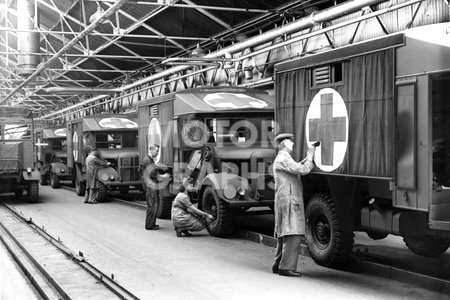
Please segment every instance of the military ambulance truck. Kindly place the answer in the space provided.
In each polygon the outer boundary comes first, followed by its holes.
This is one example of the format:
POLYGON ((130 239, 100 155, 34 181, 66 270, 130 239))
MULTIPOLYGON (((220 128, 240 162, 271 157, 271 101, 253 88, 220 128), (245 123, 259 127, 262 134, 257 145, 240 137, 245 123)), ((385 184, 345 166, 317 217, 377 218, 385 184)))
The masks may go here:
POLYGON ((381 239, 390 234, 402 236, 407 246, 416 254, 431 257, 444 253, 450 245, 450 39, 448 23, 421 27, 279 64, 276 67, 276 119, 282 131, 293 132, 296 140, 296 156, 303 157, 308 144, 320 141, 315 154, 316 169, 303 179, 306 196, 306 238, 309 251, 316 262, 325 266, 335 266, 345 261, 351 251, 355 231, 365 231, 372 239, 381 239))
POLYGON ((138 135, 138 126, 136 122, 136 117, 119 114, 98 114, 72 120, 67 123, 67 153, 68 157, 67 164, 71 170, 76 189, 77 196, 85 196, 86 180, 85 176, 86 170, 85 160, 91 148, 98 148, 101 159, 111 163, 111 167, 103 167, 98 170, 98 177, 100 182, 99 193, 99 201, 106 201, 107 197, 107 191, 118 191, 125 194, 131 189, 140 189, 141 185, 139 172, 138 135))
POLYGON ((50 182, 51 187, 55 189, 60 187, 61 183, 61 180, 72 180, 72 175, 67 165, 67 144, 66 127, 47 127, 45 128, 36 129, 37 165, 40 172, 40 185, 46 185, 50 182))
POLYGON ((27 201, 34 202, 38 201, 39 193, 39 184, 40 174, 37 168, 34 141, 34 121, 32 113, 29 109, 9 106, 0 106, 0 193, 6 193, 11 192, 15 193, 16 197, 21 197, 25 189, 27 192, 27 201))
POLYGON ((193 185, 190 194, 193 203, 198 202, 198 207, 215 216, 215 221, 207 225, 207 229, 212 236, 225 236, 233 230, 233 217, 253 207, 265 207, 267 211, 272 211, 274 197, 273 182, 271 167, 275 154, 273 146, 274 116, 273 98, 263 91, 236 87, 201 87, 177 92, 141 101, 138 106, 139 136, 139 149, 141 160, 147 155, 149 143, 160 145, 160 155, 155 161, 173 175, 170 184, 161 187, 161 204, 160 218, 170 218, 171 202, 178 191, 183 178, 189 178, 193 185))

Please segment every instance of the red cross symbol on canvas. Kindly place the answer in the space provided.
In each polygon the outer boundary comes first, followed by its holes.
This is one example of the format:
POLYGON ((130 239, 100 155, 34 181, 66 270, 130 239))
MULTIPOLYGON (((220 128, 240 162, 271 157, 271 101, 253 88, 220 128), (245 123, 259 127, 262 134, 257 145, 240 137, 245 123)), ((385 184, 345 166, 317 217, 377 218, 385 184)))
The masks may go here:
POLYGON ((320 95, 320 118, 312 119, 309 120, 309 132, 310 140, 315 141, 321 141, 321 150, 322 164, 331 166, 333 165, 334 143, 337 142, 346 142, 346 130, 347 126, 345 117, 333 117, 333 94, 330 93, 320 95))

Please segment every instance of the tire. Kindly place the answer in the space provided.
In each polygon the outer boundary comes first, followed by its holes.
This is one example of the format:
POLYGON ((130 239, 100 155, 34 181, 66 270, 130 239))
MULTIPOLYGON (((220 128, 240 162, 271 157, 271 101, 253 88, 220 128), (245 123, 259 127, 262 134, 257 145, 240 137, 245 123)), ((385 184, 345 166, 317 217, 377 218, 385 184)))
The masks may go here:
POLYGON ((369 231, 365 233, 372 239, 375 240, 380 240, 385 238, 389 235, 386 233, 371 231, 369 231))
POLYGON ((339 267, 349 258, 353 245, 353 232, 346 220, 340 220, 334 203, 330 196, 326 194, 317 194, 312 196, 307 205, 306 210, 306 240, 309 252, 311 256, 317 264, 327 267, 339 267))
POLYGON ((75 184, 76 194, 79 196, 85 196, 86 188, 86 183, 85 181, 81 182, 78 179, 77 174, 73 174, 75 175, 75 184))
POLYGON ((128 194, 128 193, 130 189, 131 188, 127 185, 123 185, 125 186, 120 186, 118 187, 120 195, 121 194, 128 194))
POLYGON ((50 171, 50 184, 52 188, 56 189, 60 187, 61 185, 59 177, 57 175, 50 171))
POLYGON ((98 202, 107 202, 107 191, 106 187, 103 183, 99 183, 98 196, 98 202))
POLYGON ((48 180, 46 176, 47 175, 42 175, 41 173, 40 179, 39 181, 40 185, 44 186, 48 185, 48 180))
POLYGON ((165 219, 169 220, 171 219, 171 215, 172 203, 174 198, 173 196, 169 196, 163 197, 161 195, 160 200, 160 204, 158 209, 157 218, 161 219, 165 219))
POLYGON ((447 239, 430 236, 416 236, 412 237, 405 236, 403 240, 408 248, 414 253, 421 256, 428 257, 436 257, 444 253, 450 246, 450 239, 447 239))
POLYGON ((211 187, 207 187, 203 195, 202 202, 202 207, 204 211, 214 216, 215 220, 212 222, 206 224, 206 228, 210 235, 217 237, 223 237, 227 236, 233 232, 233 215, 231 210, 228 205, 224 200, 219 198, 215 190, 211 187))
POLYGON ((39 185, 38 181, 31 181, 28 186, 27 191, 27 198, 29 202, 37 202, 39 197, 39 185))

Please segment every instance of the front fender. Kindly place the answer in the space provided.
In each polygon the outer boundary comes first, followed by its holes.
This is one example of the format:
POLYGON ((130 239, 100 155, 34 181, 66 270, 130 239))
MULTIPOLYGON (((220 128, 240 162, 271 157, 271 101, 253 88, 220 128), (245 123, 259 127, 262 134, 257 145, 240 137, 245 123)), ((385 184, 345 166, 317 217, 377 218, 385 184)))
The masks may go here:
POLYGON ((108 183, 118 181, 119 177, 119 175, 117 171, 112 167, 103 167, 105 168, 100 168, 98 171, 98 179, 103 183, 108 183))
MULTIPOLYGON (((224 194, 224 188, 228 185, 233 185, 236 189, 240 187, 244 187, 247 191, 246 195, 243 197, 247 198, 251 193, 250 187, 247 180, 240 176, 236 174, 228 173, 214 173, 207 175, 204 179, 202 183, 202 187, 211 186, 215 189, 218 196, 228 202, 229 201, 238 200, 237 198, 233 199, 227 199, 224 194)), ((201 190, 204 191, 204 188, 201 190)))
POLYGON ((41 176, 41 175, 40 171, 36 168, 32 170, 31 173, 29 173, 25 170, 26 171, 22 171, 22 176, 25 181, 39 180, 41 176))
POLYGON ((55 163, 51 163, 51 168, 52 172, 58 176, 63 176, 70 175, 70 171, 68 167, 64 163, 58 162, 53 162, 55 163))

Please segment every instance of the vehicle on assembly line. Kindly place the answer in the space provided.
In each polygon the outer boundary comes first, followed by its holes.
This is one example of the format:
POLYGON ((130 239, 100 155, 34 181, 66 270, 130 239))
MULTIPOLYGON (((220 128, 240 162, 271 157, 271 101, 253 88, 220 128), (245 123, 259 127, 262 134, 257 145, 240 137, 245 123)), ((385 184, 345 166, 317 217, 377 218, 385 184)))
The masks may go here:
POLYGON ((27 191, 27 200, 31 202, 38 202, 39 194, 39 184, 40 174, 37 168, 34 141, 34 121, 32 113, 28 108, 24 108, 7 106, 0 106, 0 193, 6 193, 11 192, 15 193, 16 197, 21 197, 24 190, 27 191))
POLYGON ((318 264, 326 266, 337 266, 346 260, 351 251, 355 231, 365 231, 372 239, 381 239, 390 234, 402 236, 408 248, 418 255, 433 257, 444 253, 450 245, 450 102, 450 38, 448 31, 450 23, 421 27, 298 59, 276 65, 276 119, 281 131, 293 131, 296 142, 296 155, 302 157, 311 143, 320 141, 320 146, 316 148, 315 159, 316 166, 312 174, 304 177, 306 226, 306 240, 310 254, 318 264))
POLYGON ((67 126, 67 164, 71 170, 76 189, 77 196, 85 196, 86 180, 85 176, 86 168, 85 161, 87 156, 92 148, 96 148, 99 150, 100 158, 111 163, 111 166, 100 168, 98 172, 98 178, 100 182, 99 191, 99 201, 106 201, 107 197, 107 191, 118 191, 124 195, 131 189, 141 189, 139 170, 138 137, 138 126, 136 122, 136 117, 129 116, 121 114, 98 114, 88 116, 81 118, 68 121, 67 126))
POLYGON ((66 127, 48 127, 37 129, 35 132, 37 153, 37 165, 40 172, 40 185, 46 185, 50 182, 51 188, 59 188, 61 185, 61 180, 71 180, 72 178, 71 170, 67 165, 67 142, 66 127))
POLYGON ((148 144, 157 144, 161 146, 156 162, 172 174, 172 181, 161 190, 161 208, 159 214, 159 218, 170 218, 171 204, 183 179, 189 176, 192 180, 193 186, 189 193, 193 202, 198 202, 198 207, 215 216, 215 221, 207 224, 207 231, 214 236, 225 236, 233 230, 233 219, 236 214, 240 214, 253 207, 267 207, 267 211, 272 212, 274 198, 273 179, 271 165, 276 154, 273 146, 274 116, 273 97, 264 91, 253 89, 234 87, 202 87, 177 92, 141 101, 138 105, 139 139, 139 147, 141 160, 148 154, 148 144))

